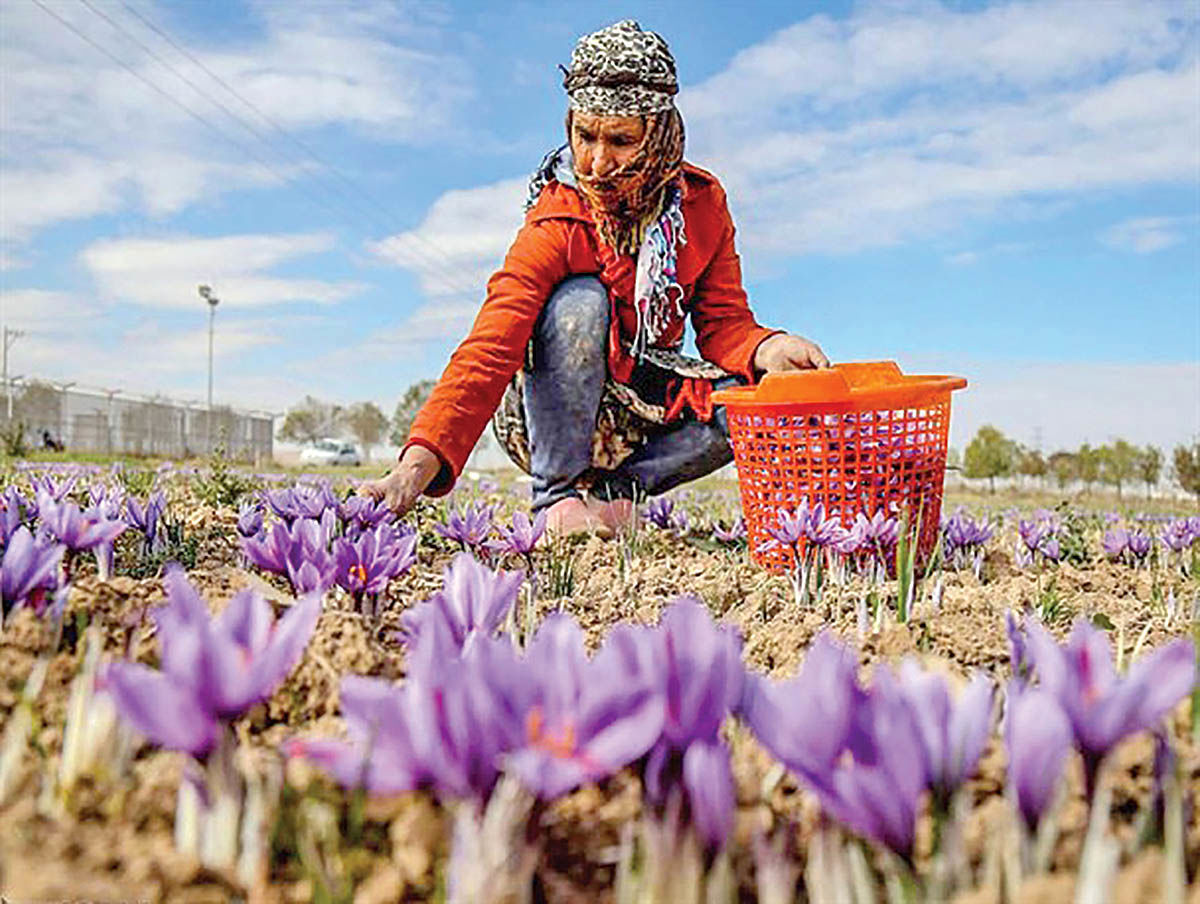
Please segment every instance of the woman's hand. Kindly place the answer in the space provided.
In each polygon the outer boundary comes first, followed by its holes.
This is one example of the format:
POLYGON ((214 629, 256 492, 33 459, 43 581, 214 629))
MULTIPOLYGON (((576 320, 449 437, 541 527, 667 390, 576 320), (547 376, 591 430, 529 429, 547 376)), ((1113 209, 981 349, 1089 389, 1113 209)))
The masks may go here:
POLYGON ((383 499, 387 507, 398 516, 402 516, 411 509, 420 495, 429 485, 440 471, 442 462, 431 451, 422 446, 412 445, 405 450, 396 466, 383 478, 362 484, 358 491, 360 495, 368 495, 377 500, 383 499))
POLYGON ((781 333, 770 336, 758 346, 754 359, 755 370, 767 373, 794 370, 821 368, 829 367, 829 360, 818 345, 800 336, 781 333))

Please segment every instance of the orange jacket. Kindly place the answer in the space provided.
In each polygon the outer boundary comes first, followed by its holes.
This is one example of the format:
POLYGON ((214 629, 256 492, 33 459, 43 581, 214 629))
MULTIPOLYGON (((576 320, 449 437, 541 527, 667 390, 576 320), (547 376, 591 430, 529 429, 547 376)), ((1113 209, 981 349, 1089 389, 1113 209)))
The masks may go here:
MULTIPOLYGON (((609 370, 616 380, 628 381, 632 364, 626 350, 637 329, 633 304, 635 265, 632 256, 616 257, 609 247, 599 242, 588 210, 576 189, 554 181, 545 186, 508 252, 502 267, 489 279, 486 298, 466 339, 460 344, 413 424, 406 447, 417 443, 435 453, 443 467, 425 493, 436 496, 449 491, 496 408, 509 381, 524 361, 525 351, 542 306, 558 283, 571 275, 594 274, 608 287, 612 306, 609 346, 609 370)), ((724 369, 754 382, 753 358, 759 344, 776 331, 760 327, 749 310, 724 191, 714 175, 685 163, 682 198, 686 242, 678 251, 676 269, 701 356, 724 369)), ((679 318, 658 342, 664 347, 675 346, 682 337, 685 323, 679 318)))

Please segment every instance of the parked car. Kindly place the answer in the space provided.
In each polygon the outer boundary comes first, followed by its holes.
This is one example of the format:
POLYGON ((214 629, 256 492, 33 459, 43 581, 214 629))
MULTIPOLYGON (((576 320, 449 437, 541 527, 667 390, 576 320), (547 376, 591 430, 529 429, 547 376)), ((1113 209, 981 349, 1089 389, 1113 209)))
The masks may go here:
POLYGON ((352 444, 336 439, 327 438, 319 440, 302 450, 300 454, 300 462, 324 465, 333 465, 358 466, 362 464, 362 458, 356 447, 352 444))

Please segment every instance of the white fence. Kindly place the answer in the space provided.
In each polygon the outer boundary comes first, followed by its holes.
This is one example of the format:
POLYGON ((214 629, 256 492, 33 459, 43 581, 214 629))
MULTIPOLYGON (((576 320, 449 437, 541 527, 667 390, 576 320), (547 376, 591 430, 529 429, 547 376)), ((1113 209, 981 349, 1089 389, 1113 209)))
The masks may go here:
POLYGON ((26 381, 6 387, 0 402, 0 421, 7 433, 24 424, 26 445, 31 449, 44 448, 48 439, 70 450, 122 455, 182 458, 207 454, 220 443, 229 457, 256 462, 269 462, 273 453, 273 419, 269 414, 234 410, 226 406, 214 407, 211 413, 202 405, 179 402, 163 397, 130 397, 120 393, 58 387, 41 381, 26 381))

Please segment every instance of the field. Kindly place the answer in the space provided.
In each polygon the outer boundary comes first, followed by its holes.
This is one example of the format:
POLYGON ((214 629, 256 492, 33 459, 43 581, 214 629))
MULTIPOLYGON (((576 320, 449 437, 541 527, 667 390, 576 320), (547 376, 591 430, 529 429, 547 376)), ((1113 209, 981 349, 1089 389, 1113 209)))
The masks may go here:
POLYGON ((823 538, 818 514, 797 511, 792 574, 770 574, 755 564, 739 531, 736 487, 714 480, 643 506, 638 528, 607 541, 592 537, 528 544, 523 491, 476 479, 400 520, 351 500, 355 481, 340 475, 250 474, 232 469, 41 462, 8 468, 4 484, 4 623, 0 633, 0 894, 13 901, 700 901, 1067 901, 1079 887, 1087 900, 1200 902, 1200 710, 1191 637, 1200 635, 1200 522, 1168 504, 971 495, 947 500, 939 550, 913 562, 901 522, 891 533, 823 538), (23 530, 53 563, 21 587, 18 552, 32 556, 23 530), (199 615, 183 597, 190 583, 209 610, 199 615), (213 628, 207 616, 240 611, 213 628))

